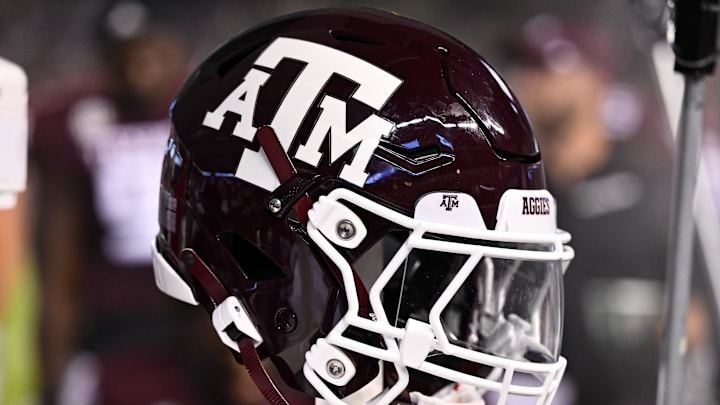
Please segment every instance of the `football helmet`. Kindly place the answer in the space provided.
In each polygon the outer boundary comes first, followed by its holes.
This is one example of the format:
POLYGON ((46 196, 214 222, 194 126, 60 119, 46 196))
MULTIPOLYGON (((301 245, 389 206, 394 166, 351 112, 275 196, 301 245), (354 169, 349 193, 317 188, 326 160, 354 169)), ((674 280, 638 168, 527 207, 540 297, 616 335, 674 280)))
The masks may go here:
POLYGON ((161 183, 160 231, 152 246, 158 287, 172 297, 207 308, 222 341, 233 350, 270 403, 404 403, 433 404, 463 400, 481 403, 491 395, 501 405, 512 395, 536 397, 536 403, 549 404, 566 366, 560 352, 563 304, 562 274, 573 255, 568 234, 556 229, 554 200, 546 190, 540 152, 523 109, 498 73, 471 49, 450 36, 421 23, 389 13, 368 9, 325 9, 281 17, 248 30, 220 46, 193 72, 171 105, 172 130, 165 154, 161 183))

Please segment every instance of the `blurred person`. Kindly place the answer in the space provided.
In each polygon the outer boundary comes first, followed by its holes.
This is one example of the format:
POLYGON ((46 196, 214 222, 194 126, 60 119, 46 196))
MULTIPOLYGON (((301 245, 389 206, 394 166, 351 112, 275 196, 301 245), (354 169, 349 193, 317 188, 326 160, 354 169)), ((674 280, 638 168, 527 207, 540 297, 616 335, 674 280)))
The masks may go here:
POLYGON ((44 398, 48 404, 69 405, 97 404, 110 405, 184 405, 225 404, 224 377, 215 373, 231 357, 195 325, 208 322, 152 289, 153 276, 148 245, 158 228, 152 223, 158 212, 158 180, 169 128, 168 111, 171 99, 187 72, 185 50, 177 37, 160 24, 149 3, 134 1, 117 1, 109 4, 98 21, 99 56, 104 65, 99 71, 57 83, 34 93, 34 127, 31 150, 37 188, 35 243, 40 274, 42 310, 41 337, 44 398))
MULTIPOLYGON (((562 351, 569 359, 567 381, 573 385, 577 404, 638 405, 655 403, 660 347, 659 333, 666 263, 672 171, 672 159, 664 138, 669 131, 660 124, 665 121, 650 107, 652 103, 642 99, 639 87, 620 82, 618 72, 623 68, 620 56, 600 27, 589 24, 581 28, 549 14, 532 18, 524 27, 521 39, 513 46, 511 82, 527 110, 547 162, 548 186, 564 209, 558 214, 558 226, 572 233, 577 256, 572 269, 566 276, 566 320, 562 351)), ((688 324, 691 348, 701 345, 701 339, 707 339, 707 314, 702 310, 700 295, 695 294, 688 324)), ((692 390, 713 388, 715 379, 712 368, 699 368, 709 373, 697 375, 692 390)), ((702 401, 689 403, 710 403, 705 396, 702 401)))
POLYGON ((0 404, 7 405, 32 404, 37 402, 36 379, 37 370, 35 346, 31 343, 36 323, 36 315, 34 275, 29 258, 28 247, 29 225, 26 194, 27 176, 26 164, 27 158, 28 121, 27 76, 21 67, 0 57, 0 404))
POLYGON ((27 76, 24 70, 16 64, 0 57, 0 314, 4 314, 13 283, 18 279, 22 262, 25 253, 26 227, 24 204, 17 204, 17 195, 25 190, 27 181, 26 162, 27 158, 28 117, 27 76))

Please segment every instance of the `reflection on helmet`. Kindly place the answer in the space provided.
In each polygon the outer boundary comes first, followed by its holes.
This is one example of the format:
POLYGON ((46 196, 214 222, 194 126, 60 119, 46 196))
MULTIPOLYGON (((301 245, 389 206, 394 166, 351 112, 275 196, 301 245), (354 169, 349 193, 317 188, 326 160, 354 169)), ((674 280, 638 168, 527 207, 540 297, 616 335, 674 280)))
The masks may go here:
POLYGON ((173 127, 165 157, 161 183, 160 231, 153 248, 157 286, 169 295, 207 308, 222 341, 236 352, 270 403, 313 404, 319 397, 331 403, 436 403, 464 398, 477 403, 492 392, 501 404, 511 395, 531 396, 540 404, 550 404, 566 363, 559 355, 562 326, 562 274, 573 253, 566 245, 570 236, 556 229, 554 200, 546 190, 539 151, 521 106, 497 73, 477 54, 448 35, 403 17, 368 9, 331 9, 288 15, 247 31, 221 46, 200 65, 178 94, 171 109, 173 127), (266 374, 260 358, 268 358, 275 368, 266 374), (518 383, 520 375, 532 377, 534 383, 518 383))

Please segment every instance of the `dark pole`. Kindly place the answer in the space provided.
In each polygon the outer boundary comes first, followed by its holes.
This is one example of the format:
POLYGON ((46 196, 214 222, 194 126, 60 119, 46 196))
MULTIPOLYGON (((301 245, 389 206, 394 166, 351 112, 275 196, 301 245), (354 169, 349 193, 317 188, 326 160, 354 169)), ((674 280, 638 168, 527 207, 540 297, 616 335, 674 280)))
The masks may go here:
POLYGON ((659 370, 658 405, 681 405, 682 401, 686 344, 686 320, 691 287, 693 239, 694 234, 693 205, 699 161, 704 101, 704 76, 713 73, 715 67, 717 27, 719 0, 677 0, 673 3, 675 36, 673 43, 673 49, 676 57, 675 70, 684 75, 685 83, 676 147, 667 271, 663 329, 663 348, 659 370))

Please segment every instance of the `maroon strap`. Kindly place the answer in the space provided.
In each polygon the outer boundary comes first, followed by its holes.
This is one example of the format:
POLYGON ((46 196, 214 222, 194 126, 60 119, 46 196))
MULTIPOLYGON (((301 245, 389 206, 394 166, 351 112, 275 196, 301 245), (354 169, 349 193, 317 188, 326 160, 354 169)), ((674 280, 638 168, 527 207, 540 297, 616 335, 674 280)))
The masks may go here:
POLYGON ((215 305, 222 303, 229 295, 225 288, 216 277, 215 275, 200 258, 193 249, 186 248, 182 250, 181 255, 183 261, 186 267, 202 285, 207 293, 213 301, 215 305))
MULTIPOLYGON (((241 333, 237 340, 238 345, 243 362, 251 377, 267 401, 272 405, 289 405, 282 394, 273 382, 262 364, 252 339, 241 333)), ((223 302, 229 295, 225 288, 209 268, 192 249, 184 249, 181 254, 184 262, 189 270, 200 282, 208 294, 217 305, 223 302)))
MULTIPOLYGON (((262 149, 265 153, 276 175, 281 183, 285 182, 293 176, 297 174, 297 170, 295 168, 286 152, 283 148, 275 132, 272 127, 266 125, 258 128, 256 132, 256 137, 262 149)), ((312 201, 308 195, 304 193, 293 206, 293 209, 302 223, 306 224, 308 219, 307 213, 312 207, 312 201)))
POLYGON ((266 371, 261 361, 255 348, 253 340, 245 335, 237 340, 243 362, 253 380, 267 401, 272 405, 289 405, 266 371))
POLYGON ((274 130, 269 126, 265 125, 258 128, 255 135, 262 149, 265 153, 281 184, 297 173, 295 168, 281 144, 274 130))

